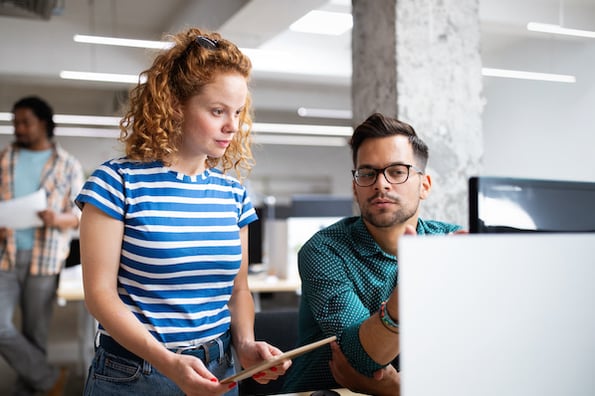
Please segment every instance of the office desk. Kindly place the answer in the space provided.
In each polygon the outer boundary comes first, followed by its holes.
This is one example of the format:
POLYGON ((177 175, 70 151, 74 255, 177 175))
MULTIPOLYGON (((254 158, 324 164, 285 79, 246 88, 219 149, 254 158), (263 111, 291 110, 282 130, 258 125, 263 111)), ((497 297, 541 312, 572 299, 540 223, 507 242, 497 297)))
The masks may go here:
POLYGON ((86 308, 84 302, 84 294, 82 282, 82 273, 80 264, 64 269, 61 274, 59 284, 57 291, 57 305, 64 306, 68 303, 76 304, 77 310, 77 332, 78 354, 78 365, 77 369, 79 375, 85 375, 94 355, 94 347, 93 342, 97 324, 93 317, 89 313, 86 308))
POLYGON ((255 309, 258 313, 261 309, 260 293, 270 293, 285 292, 300 293, 301 289, 301 283, 299 279, 282 279, 275 276, 269 276, 265 272, 254 274, 249 274, 248 279, 249 287, 252 293, 254 301, 255 309))
MULTIPOLYGON (((351 391, 347 389, 333 389, 333 391, 337 392, 339 395, 344 396, 351 396, 364 395, 366 394, 356 393, 351 391)), ((308 391, 310 392, 305 392, 286 394, 281 394, 277 396, 308 396, 312 395, 313 391, 308 391)))

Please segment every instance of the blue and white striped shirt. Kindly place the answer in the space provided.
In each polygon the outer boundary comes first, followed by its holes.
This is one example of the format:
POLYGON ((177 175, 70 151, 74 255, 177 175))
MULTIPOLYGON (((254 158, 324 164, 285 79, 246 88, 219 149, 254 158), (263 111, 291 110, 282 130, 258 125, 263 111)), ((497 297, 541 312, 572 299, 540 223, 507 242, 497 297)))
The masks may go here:
MULTIPOLYGON (((92 204, 110 216, 124 222, 124 233, 118 277, 118 291, 122 300, 151 333, 168 348, 193 345, 215 338, 229 329, 230 314, 227 304, 231 296, 234 279, 240 268, 242 254, 239 229, 258 219, 246 190, 235 178, 222 174, 218 169, 210 169, 199 175, 190 177, 171 170, 159 162, 146 163, 122 158, 106 162, 96 169, 86 182, 76 200, 77 205, 92 204)), ((106 333, 100 324, 100 332, 106 333)))

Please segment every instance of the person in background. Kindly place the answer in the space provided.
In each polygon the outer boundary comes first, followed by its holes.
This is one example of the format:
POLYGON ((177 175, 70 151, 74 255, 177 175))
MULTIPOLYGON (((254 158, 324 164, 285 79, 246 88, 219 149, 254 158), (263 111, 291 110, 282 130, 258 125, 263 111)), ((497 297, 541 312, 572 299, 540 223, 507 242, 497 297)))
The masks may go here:
POLYGON ((461 230, 459 226, 437 221, 420 219, 419 214, 421 201, 427 198, 432 185, 432 179, 425 171, 428 159, 428 148, 411 126, 398 120, 375 113, 356 128, 350 142, 354 167, 352 188, 361 215, 344 219, 316 233, 298 252, 298 263, 302 286, 299 316, 299 344, 305 344, 336 334, 339 341, 296 359, 285 380, 284 391, 293 392, 320 389, 347 388, 353 391, 369 394, 394 396, 400 393, 400 378, 398 370, 399 338, 398 279, 397 249, 399 238, 406 234, 448 234, 461 230))
MULTIPOLYGON (((240 182, 243 173, 252 167, 250 98, 248 84, 252 63, 234 44, 215 33, 192 28, 170 37, 173 46, 157 55, 151 67, 140 75, 147 79, 132 89, 128 111, 120 123, 126 156, 103 163, 88 179, 76 200, 82 211, 80 239, 85 299, 89 311, 99 322, 96 353, 83 391, 87 395, 133 395, 152 394, 175 395, 201 395, 238 394, 236 383, 219 382, 235 372, 231 348, 232 344, 242 367, 249 367, 281 353, 280 349, 254 339, 254 303, 248 285, 248 224, 258 219, 246 190, 240 182), (238 178, 228 174, 232 169, 238 178)), ((282 375, 292 362, 288 360, 253 377, 264 384, 282 375)))
POLYGON ((13 395, 32 395, 42 391, 49 395, 61 395, 67 380, 67 370, 52 366, 48 361, 46 346, 60 272, 68 255, 73 231, 78 228, 80 212, 73 200, 83 184, 84 177, 82 167, 77 159, 53 142, 54 131, 53 110, 46 101, 37 97, 25 97, 15 103, 12 110, 15 140, 0 153, 0 200, 4 201, 26 196, 43 188, 48 208, 38 213, 40 225, 36 227, 15 229, 8 227, 0 229, 0 354, 18 374, 13 395), (14 324, 13 317, 17 304, 20 308, 21 320, 20 331, 14 324))

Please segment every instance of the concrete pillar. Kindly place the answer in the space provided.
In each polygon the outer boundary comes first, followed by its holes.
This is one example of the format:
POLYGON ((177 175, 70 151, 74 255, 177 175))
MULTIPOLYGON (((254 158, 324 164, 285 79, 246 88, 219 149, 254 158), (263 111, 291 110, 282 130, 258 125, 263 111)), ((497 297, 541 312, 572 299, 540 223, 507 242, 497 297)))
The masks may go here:
POLYGON ((430 158, 427 171, 433 176, 433 189, 429 199, 422 204, 422 217, 452 222, 468 227, 467 184, 468 177, 479 173, 483 152, 481 116, 483 109, 478 0, 351 0, 354 22, 352 40, 352 104, 354 125, 358 124, 373 112, 379 111, 411 124, 430 148, 430 158))

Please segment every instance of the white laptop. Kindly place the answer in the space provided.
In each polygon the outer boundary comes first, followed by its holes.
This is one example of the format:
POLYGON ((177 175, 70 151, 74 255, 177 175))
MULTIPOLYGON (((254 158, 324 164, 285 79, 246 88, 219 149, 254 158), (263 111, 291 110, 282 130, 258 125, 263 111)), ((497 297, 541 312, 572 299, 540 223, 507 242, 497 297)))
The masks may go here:
POLYGON ((595 395, 595 234, 532 234, 481 234, 438 236, 413 236, 401 238, 399 249, 402 396, 424 395, 495 396, 595 395))

